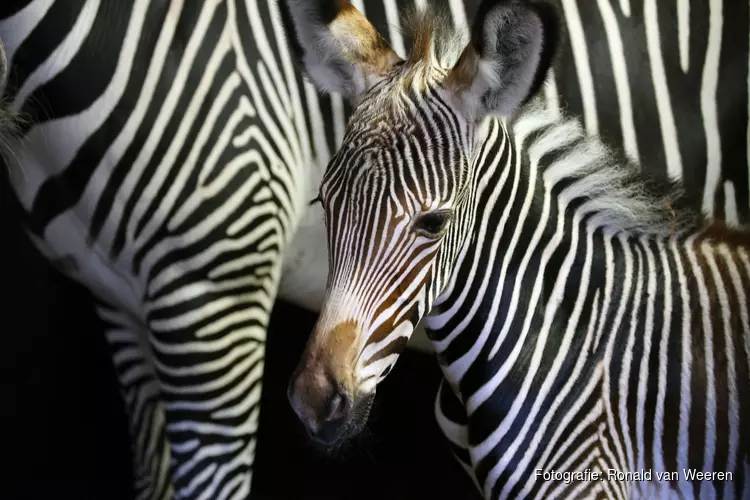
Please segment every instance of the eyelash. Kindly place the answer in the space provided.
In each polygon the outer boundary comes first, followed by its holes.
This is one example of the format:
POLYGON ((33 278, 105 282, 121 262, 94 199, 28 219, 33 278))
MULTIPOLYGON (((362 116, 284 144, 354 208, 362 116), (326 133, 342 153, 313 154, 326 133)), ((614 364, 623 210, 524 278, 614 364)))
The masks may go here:
POLYGON ((309 202, 309 206, 312 206, 318 203, 322 206, 320 207, 323 208, 321 218, 324 225, 328 225, 327 224, 325 213, 325 209, 324 209, 322 197, 319 194, 318 196, 309 202))

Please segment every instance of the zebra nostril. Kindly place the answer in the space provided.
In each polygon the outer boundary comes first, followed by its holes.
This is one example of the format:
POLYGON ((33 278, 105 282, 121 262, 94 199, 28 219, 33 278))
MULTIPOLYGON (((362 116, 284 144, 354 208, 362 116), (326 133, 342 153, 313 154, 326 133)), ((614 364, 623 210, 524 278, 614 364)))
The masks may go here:
POLYGON ((341 391, 336 388, 335 387, 333 393, 329 401, 326 413, 324 419, 325 422, 334 422, 345 418, 347 415, 351 407, 351 400, 341 391))

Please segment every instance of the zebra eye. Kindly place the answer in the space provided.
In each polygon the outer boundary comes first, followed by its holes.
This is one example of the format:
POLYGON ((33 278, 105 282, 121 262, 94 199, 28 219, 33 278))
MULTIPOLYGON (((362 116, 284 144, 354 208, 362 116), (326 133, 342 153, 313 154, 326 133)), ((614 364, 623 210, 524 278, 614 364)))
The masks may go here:
POLYGON ((414 222, 414 229, 428 237, 437 237, 442 235, 446 228, 452 217, 452 212, 448 210, 444 210, 440 211, 432 212, 420 215, 414 222))

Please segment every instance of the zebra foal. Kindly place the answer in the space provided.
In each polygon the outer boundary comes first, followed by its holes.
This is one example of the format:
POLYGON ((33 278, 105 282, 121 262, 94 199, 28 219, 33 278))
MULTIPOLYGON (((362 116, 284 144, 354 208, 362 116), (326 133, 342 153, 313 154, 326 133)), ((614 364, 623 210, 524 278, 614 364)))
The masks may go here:
POLYGON ((439 12, 428 10, 415 15, 406 31, 415 42, 405 61, 397 56, 360 12, 346 2, 285 1, 281 10, 291 47, 314 84, 321 90, 345 94, 355 105, 342 145, 326 169, 318 198, 325 210, 330 265, 325 304, 288 390, 291 405, 313 439, 332 446, 357 432, 366 420, 378 382, 387 375, 418 321, 424 317, 446 380, 436 399, 436 416, 458 459, 466 466, 486 498, 612 498, 750 498, 750 233, 706 222, 688 204, 678 187, 649 177, 595 138, 587 137, 579 122, 548 111, 537 97, 553 59, 559 36, 556 12, 546 4, 511 0, 482 1, 468 43, 439 12), (553 471, 581 476, 571 481, 543 481, 553 471))

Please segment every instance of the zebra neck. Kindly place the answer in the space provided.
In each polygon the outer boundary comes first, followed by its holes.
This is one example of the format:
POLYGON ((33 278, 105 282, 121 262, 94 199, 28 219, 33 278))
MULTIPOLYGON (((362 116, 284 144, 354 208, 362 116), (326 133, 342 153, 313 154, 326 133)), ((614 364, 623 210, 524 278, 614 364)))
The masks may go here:
MULTIPOLYGON (((519 362, 541 338, 552 351, 559 345, 562 331, 573 313, 575 297, 552 294, 561 269, 569 271, 564 277, 567 290, 579 290, 585 278, 598 280, 604 274, 593 269, 604 265, 601 259, 590 259, 586 266, 576 252, 584 244, 585 227, 558 206, 545 190, 540 176, 530 169, 524 157, 518 155, 513 145, 513 138, 498 121, 490 124, 486 141, 479 152, 485 158, 478 172, 477 207, 471 243, 465 248, 455 269, 450 283, 427 319, 427 326, 447 379, 460 394, 470 394, 493 377, 507 361, 510 372, 505 382, 512 385, 524 377, 513 377, 513 372, 521 373, 529 360, 519 362), (551 301, 559 301, 559 308, 552 324, 544 328, 545 312, 551 301), (491 362, 473 363, 480 357, 491 362)), ((508 393, 515 393, 519 388, 507 386, 508 393)), ((582 344, 582 334, 574 343, 582 344)))
MULTIPOLYGON (((619 162, 598 140, 587 138, 576 121, 556 119, 538 108, 534 108, 508 126, 496 120, 489 123, 475 157, 476 190, 472 234, 459 257, 450 280, 425 321, 446 377, 458 394, 470 395, 501 373, 504 381, 493 386, 506 394, 516 394, 532 362, 545 367, 559 352, 564 338, 567 350, 585 355, 584 347, 605 293, 616 293, 621 287, 611 274, 633 252, 638 260, 642 248, 664 241, 670 224, 681 223, 664 215, 667 209, 658 193, 652 192, 634 167, 619 162), (638 199, 631 193, 646 193, 638 199)), ((586 344, 593 363, 605 342, 601 339, 586 344)), ((572 369, 577 359, 568 355, 557 369, 561 375, 572 369)), ((502 405, 501 398, 492 403, 502 405)))

